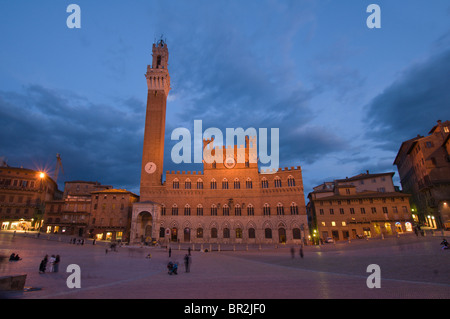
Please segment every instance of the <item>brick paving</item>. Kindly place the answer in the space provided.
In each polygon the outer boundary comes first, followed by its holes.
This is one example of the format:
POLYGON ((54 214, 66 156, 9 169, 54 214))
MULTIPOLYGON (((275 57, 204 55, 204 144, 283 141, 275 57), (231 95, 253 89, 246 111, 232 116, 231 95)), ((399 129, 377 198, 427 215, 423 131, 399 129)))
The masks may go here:
POLYGON ((184 246, 173 245, 171 259, 164 247, 120 247, 117 252, 105 253, 104 243, 75 245, 64 242, 48 240, 45 235, 37 238, 16 234, 0 232, 0 254, 7 256, 14 252, 19 254, 23 259, 17 262, 5 262, 0 266, 1 276, 15 274, 27 274, 26 287, 40 288, 34 291, 2 293, 1 298, 48 299, 148 299, 211 299, 303 299, 333 299, 338 298, 379 299, 450 298, 450 251, 440 251, 441 235, 422 237, 410 236, 394 238, 363 240, 319 246, 304 246, 304 258, 299 257, 299 247, 295 247, 295 258, 291 258, 290 246, 265 246, 260 250, 252 246, 248 251, 241 246, 234 251, 232 246, 223 246, 221 251, 205 252, 193 251, 190 274, 184 272, 183 257, 187 252, 184 246), (38 274, 39 263, 45 254, 60 254, 61 262, 58 273, 38 274), (381 269, 381 288, 369 289, 365 282, 370 274, 365 271, 369 264, 378 264, 381 269), (66 281, 68 275, 66 269, 69 264, 78 264, 81 269, 81 288, 67 288, 66 281), (179 272, 177 276, 169 276, 165 268, 169 260, 179 262, 179 272), (145 258, 149 252, 153 258, 145 258))

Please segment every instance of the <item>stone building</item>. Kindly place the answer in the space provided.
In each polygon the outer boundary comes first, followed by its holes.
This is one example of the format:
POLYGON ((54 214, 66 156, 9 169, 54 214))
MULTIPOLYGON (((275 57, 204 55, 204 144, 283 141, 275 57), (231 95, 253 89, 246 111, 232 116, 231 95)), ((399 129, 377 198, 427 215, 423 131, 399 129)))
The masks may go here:
POLYGON ((1 229, 10 230, 19 230, 40 229, 44 211, 44 203, 55 198, 61 197, 62 193, 58 189, 57 185, 53 179, 44 172, 24 168, 10 167, 4 164, 0 167, 0 221, 1 229))
MULTIPOLYGON (((181 172, 167 171, 163 182, 164 145, 166 106, 166 102, 170 89, 170 78, 168 70, 168 51, 166 42, 161 41, 153 45, 153 64, 147 67, 146 77, 148 86, 147 105, 141 173, 140 202, 134 204, 131 227, 131 242, 138 242, 156 240, 163 242, 214 243, 301 243, 308 231, 303 189, 302 172, 300 166, 282 169, 275 172, 261 172, 253 155, 256 151, 255 137, 247 136, 245 145, 232 145, 232 156, 224 156, 222 160, 212 161, 204 157, 202 172, 181 172)), ((208 148, 208 155, 222 150, 215 145, 213 140, 204 140, 204 147, 208 148)))
POLYGON ((438 121, 436 125, 432 128, 427 136, 418 136, 402 143, 393 164, 397 166, 401 181, 402 189, 406 192, 411 194, 412 207, 417 214, 417 218, 420 223, 431 228, 450 228, 450 156, 449 149, 450 121, 438 121))
POLYGON ((314 241, 325 240, 330 237, 336 240, 346 240, 367 237, 402 234, 413 230, 409 200, 410 195, 395 191, 392 179, 393 173, 372 174, 360 174, 353 177, 327 182, 314 188, 313 192, 308 194, 309 201, 307 208, 314 241))
POLYGON ((98 182, 84 181, 69 181, 65 183, 63 198, 47 201, 45 207, 45 212, 43 230, 48 233, 55 233, 74 236, 86 236, 89 223, 90 223, 92 207, 91 208, 92 198, 92 192, 99 191, 112 188, 112 186, 102 185, 98 182))
POLYGON ((92 206, 91 211, 91 216, 88 228, 89 230, 89 237, 98 239, 99 240, 105 240, 129 242, 130 234, 132 207, 132 205, 139 200, 139 196, 129 191, 121 189, 108 189, 106 190, 95 191, 91 193, 91 202, 92 206))

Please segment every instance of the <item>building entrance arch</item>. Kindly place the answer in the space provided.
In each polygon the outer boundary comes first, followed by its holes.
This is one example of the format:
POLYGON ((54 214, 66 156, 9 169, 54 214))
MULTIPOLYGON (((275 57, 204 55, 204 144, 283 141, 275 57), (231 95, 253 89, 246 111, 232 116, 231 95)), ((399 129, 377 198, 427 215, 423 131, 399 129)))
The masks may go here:
POLYGON ((151 242, 152 238, 153 224, 153 218, 150 212, 146 211, 143 211, 138 214, 137 219, 137 237, 139 237, 141 242, 151 242))

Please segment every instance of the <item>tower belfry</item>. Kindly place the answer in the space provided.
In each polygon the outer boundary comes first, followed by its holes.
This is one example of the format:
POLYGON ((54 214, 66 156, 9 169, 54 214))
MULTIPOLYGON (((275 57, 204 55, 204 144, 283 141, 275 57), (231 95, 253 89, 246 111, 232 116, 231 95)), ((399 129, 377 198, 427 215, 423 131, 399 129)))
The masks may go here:
POLYGON ((169 55, 167 45, 162 39, 152 45, 152 64, 147 66, 147 71, 145 75, 147 81, 148 91, 144 138, 141 172, 140 194, 143 199, 149 199, 150 193, 157 188, 162 186, 162 180, 164 156, 164 139, 165 133, 166 103, 170 88, 170 77, 168 69, 168 61, 169 55))

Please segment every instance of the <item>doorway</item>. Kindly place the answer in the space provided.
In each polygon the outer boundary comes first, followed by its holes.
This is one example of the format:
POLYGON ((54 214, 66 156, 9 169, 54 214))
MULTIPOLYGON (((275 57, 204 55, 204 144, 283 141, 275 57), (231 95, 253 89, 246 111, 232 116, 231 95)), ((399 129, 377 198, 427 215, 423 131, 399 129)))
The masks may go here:
POLYGON ((279 239, 279 243, 286 243, 286 230, 284 228, 280 228, 278 229, 279 239))

